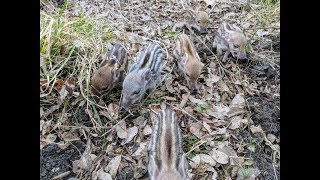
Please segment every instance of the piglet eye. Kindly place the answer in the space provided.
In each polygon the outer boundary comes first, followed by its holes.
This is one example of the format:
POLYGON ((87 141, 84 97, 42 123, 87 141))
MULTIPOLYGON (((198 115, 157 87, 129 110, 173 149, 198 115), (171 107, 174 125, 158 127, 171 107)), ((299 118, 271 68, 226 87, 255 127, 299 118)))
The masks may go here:
POLYGON ((234 45, 235 48, 239 48, 239 45, 234 45))
POLYGON ((135 91, 134 90, 134 94, 139 94, 140 93, 140 89, 135 91))

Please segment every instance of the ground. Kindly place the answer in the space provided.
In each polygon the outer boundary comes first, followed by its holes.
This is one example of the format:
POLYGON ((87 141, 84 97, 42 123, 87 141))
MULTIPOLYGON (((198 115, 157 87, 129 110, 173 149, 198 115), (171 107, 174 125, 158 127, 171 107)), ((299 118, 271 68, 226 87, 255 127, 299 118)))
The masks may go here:
POLYGON ((150 135, 152 131, 152 113, 158 111, 164 105, 169 106, 176 111, 182 132, 184 151, 187 156, 190 179, 280 179, 280 20, 280 2, 271 0, 259 1, 212 1, 208 0, 184 5, 193 8, 200 7, 209 13, 209 35, 197 35, 191 32, 185 31, 193 42, 205 67, 199 80, 199 94, 191 94, 184 80, 180 76, 172 51, 174 46, 174 36, 181 32, 171 30, 174 24, 183 21, 187 16, 180 1, 105 1, 101 0, 85 1, 71 0, 67 1, 61 0, 45 1, 41 0, 40 5, 41 18, 40 53, 40 179, 66 179, 70 178, 87 179, 148 179, 147 167, 148 157, 147 148, 150 142, 150 135), (162 73, 162 81, 156 90, 145 95, 142 101, 134 105, 129 112, 119 111, 119 100, 121 96, 121 87, 116 88, 99 99, 92 97, 89 84, 93 73, 98 69, 100 63, 114 43, 120 43, 127 48, 129 56, 129 65, 133 63, 136 54, 146 46, 148 42, 157 42, 165 51, 164 59, 166 64, 162 73), (236 60, 230 55, 226 63, 221 62, 216 56, 216 51, 211 45, 219 23, 223 19, 227 19, 237 24, 243 30, 249 41, 248 51, 250 55, 249 60, 236 60), (217 153, 221 155, 219 159, 217 153))

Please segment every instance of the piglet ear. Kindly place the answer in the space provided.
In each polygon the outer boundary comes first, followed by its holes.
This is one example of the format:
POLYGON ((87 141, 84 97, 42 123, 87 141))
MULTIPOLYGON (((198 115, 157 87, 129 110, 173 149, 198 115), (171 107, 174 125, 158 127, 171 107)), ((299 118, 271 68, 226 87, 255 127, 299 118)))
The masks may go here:
POLYGON ((147 70, 143 72, 141 78, 143 79, 141 80, 148 81, 149 81, 151 77, 151 74, 150 69, 147 69, 147 70))

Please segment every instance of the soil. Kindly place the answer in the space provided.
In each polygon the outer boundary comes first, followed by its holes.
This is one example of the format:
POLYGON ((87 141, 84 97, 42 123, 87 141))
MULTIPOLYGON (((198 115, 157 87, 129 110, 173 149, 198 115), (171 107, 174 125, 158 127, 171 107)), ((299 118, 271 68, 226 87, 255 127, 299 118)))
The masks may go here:
MULTIPOLYGON (((249 106, 253 114, 251 117, 255 125, 261 124, 260 125, 267 135, 270 133, 275 135, 279 140, 280 132, 280 109, 278 109, 280 102, 280 98, 276 98, 269 100, 264 97, 249 97, 248 100, 249 106)), ((255 152, 250 152, 247 148, 245 151, 246 157, 252 157, 254 162, 253 165, 260 170, 261 174, 260 175, 262 179, 267 180, 272 180, 276 179, 275 174, 275 170, 277 175, 278 179, 280 179, 280 169, 276 168, 274 170, 271 152, 269 146, 265 145, 264 141, 262 136, 258 133, 251 135, 246 128, 245 130, 241 131, 240 133, 244 142, 247 144, 251 143, 252 139, 256 139, 255 146, 255 152)))
POLYGON ((71 172, 66 178, 70 177, 74 177, 75 175, 72 171, 72 161, 77 160, 79 159, 81 155, 79 154, 78 150, 82 153, 84 152, 86 144, 79 140, 80 141, 75 141, 71 143, 74 145, 70 145, 64 150, 63 150, 57 146, 59 145, 54 144, 50 144, 44 147, 40 152, 40 179, 43 180, 49 180, 53 177, 65 172, 69 171, 71 172))

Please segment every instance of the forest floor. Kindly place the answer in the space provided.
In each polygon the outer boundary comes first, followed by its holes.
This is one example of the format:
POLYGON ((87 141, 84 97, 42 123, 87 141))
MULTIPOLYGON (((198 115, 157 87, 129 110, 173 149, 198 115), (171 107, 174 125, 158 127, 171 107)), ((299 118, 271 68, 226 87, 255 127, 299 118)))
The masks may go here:
MULTIPOLYGON (((183 139, 183 146, 189 165, 189 176, 193 179, 280 179, 280 1, 262 0, 243 1, 209 0, 198 1, 190 6, 192 8, 203 7, 209 14, 209 34, 203 35, 189 34, 205 66, 198 83, 200 87, 198 94, 191 94, 184 81, 180 78, 176 62, 172 52, 174 45, 173 37, 180 32, 173 31, 172 27, 186 18, 181 1, 170 1, 160 0, 156 1, 142 0, 119 1, 90 0, 86 1, 76 0, 41 0, 40 5, 41 18, 40 51, 40 179, 67 179, 73 177, 80 179, 148 179, 147 167, 148 157, 147 150, 153 125, 149 114, 153 111, 157 112, 164 103, 170 106, 177 112, 183 139), (129 66, 133 63, 136 54, 152 41, 158 43, 164 50, 164 60, 166 64, 162 73, 163 80, 156 90, 131 108, 131 113, 119 111, 119 103, 122 89, 115 89, 97 102, 91 97, 90 86, 90 79, 114 43, 121 43, 129 52, 129 66), (250 60, 236 60, 231 55, 225 63, 217 59, 216 51, 212 46, 213 38, 221 19, 227 19, 238 25, 244 32, 249 41, 248 51, 250 55, 250 60)), ((190 7, 186 3, 185 8, 190 7)))

